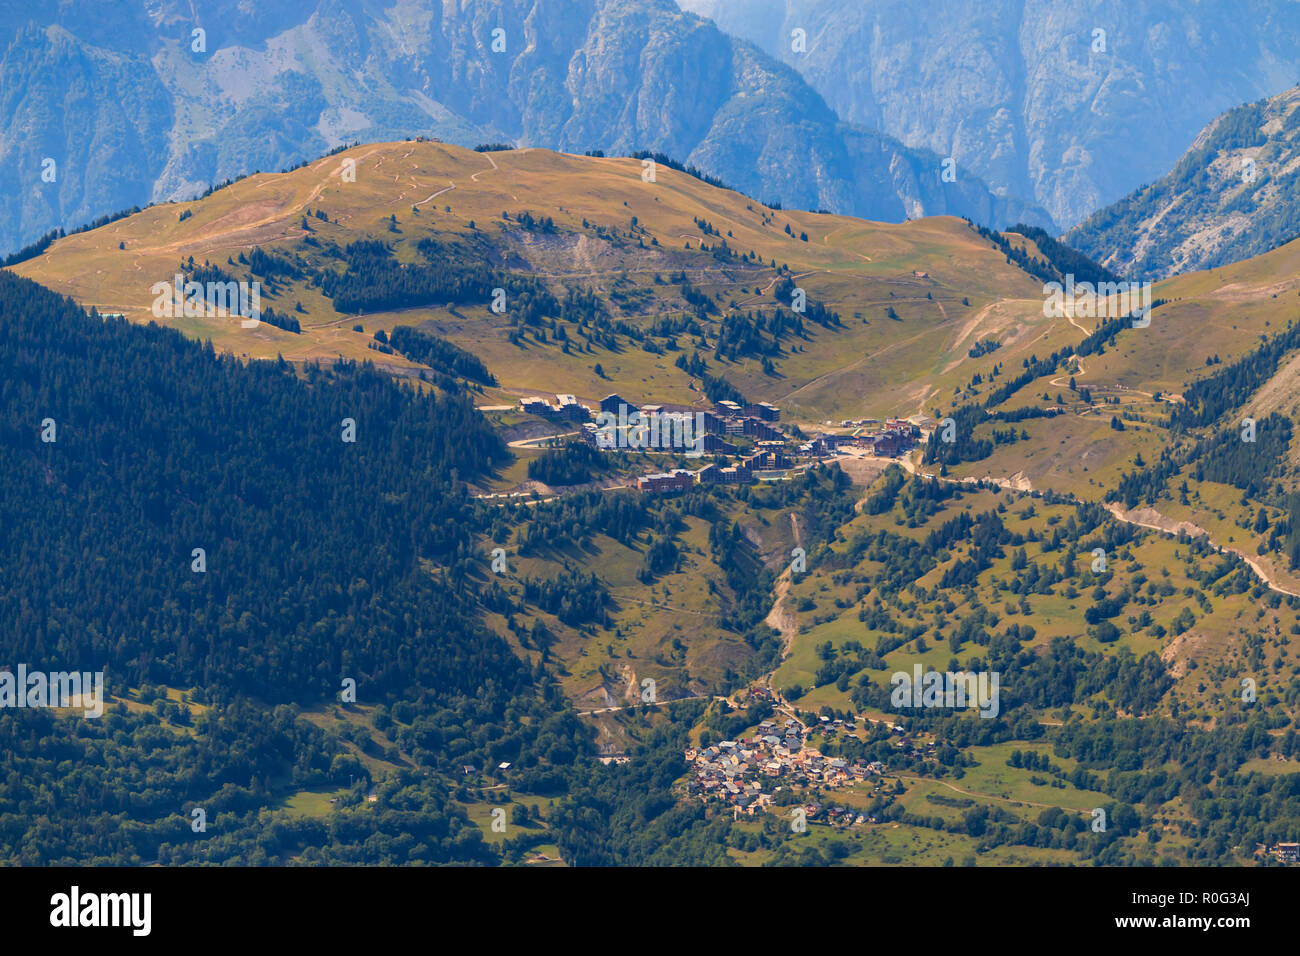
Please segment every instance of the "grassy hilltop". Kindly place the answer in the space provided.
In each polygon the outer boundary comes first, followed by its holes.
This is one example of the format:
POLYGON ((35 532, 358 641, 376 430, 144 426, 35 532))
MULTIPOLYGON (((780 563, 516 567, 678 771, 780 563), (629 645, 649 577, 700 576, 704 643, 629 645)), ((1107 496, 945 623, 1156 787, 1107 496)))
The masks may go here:
POLYGON ((1042 335, 1070 334, 1069 325, 1042 321, 1036 283, 958 219, 942 218, 891 225, 799 211, 778 210, 660 164, 653 183, 643 182, 640 160, 570 156, 537 149, 478 153, 431 141, 363 145, 284 174, 254 175, 194 202, 161 205, 87 233, 67 237, 16 270, 90 305, 149 322, 152 284, 173 277, 182 261, 210 262, 241 278, 260 278, 236 261, 255 247, 293 261, 299 275, 281 274, 262 302, 300 319, 301 335, 214 319, 175 319, 183 331, 236 354, 301 362, 340 355, 409 368, 410 362, 369 351, 374 331, 421 322, 481 357, 511 394, 534 390, 598 397, 617 385, 639 398, 690 402, 692 376, 674 366, 671 345, 688 352, 713 343, 722 319, 752 311, 773 312, 782 305, 774 296, 780 276, 790 276, 813 302, 839 314, 841 328, 810 327, 805 339, 786 339, 768 350, 774 368, 765 374, 757 351, 711 366, 749 397, 774 401, 801 417, 913 414, 966 362, 966 351, 988 334, 1028 345, 1042 335), (527 274, 563 301, 568 290, 594 295, 603 318, 645 334, 635 345, 616 330, 613 345, 566 353, 554 337, 508 340, 518 315, 492 313, 489 298, 390 311, 368 308, 341 313, 314 279, 320 271, 340 268, 321 248, 364 239, 387 242, 397 263, 420 262, 419 241, 438 243, 438 261, 484 264, 502 276, 527 274), (668 277, 684 271, 694 303, 668 277), (545 228, 521 226, 522 213, 550 221, 545 228), (683 317, 698 317, 698 332, 683 333, 683 317), (676 319, 676 334, 655 330, 676 319), (355 183, 343 174, 354 163, 355 183), (735 257, 718 252, 724 241, 735 257))

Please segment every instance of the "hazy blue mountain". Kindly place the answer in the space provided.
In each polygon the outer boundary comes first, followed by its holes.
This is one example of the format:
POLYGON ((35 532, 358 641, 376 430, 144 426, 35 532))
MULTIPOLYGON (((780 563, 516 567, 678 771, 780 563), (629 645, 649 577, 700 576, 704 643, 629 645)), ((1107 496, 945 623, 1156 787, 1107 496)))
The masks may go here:
POLYGON ((1233 109, 1209 124, 1168 175, 1094 214, 1066 235, 1068 242, 1120 272, 1155 277, 1221 265, 1258 255, 1300 235, 1300 86, 1272 98, 1233 109))
POLYGON ((1083 5, 1072 0, 785 0, 679 0, 682 7, 711 16, 725 31, 749 39, 798 70, 845 120, 878 129, 913 147, 929 149, 988 180, 997 190, 1037 200, 1063 225, 1073 225, 1095 210, 1167 172, 1206 122, 1233 106, 1278 93, 1300 79, 1300 4, 1282 0, 1194 0, 1182 4, 1151 0, 1107 0, 1083 5), (806 53, 794 53, 792 30, 806 32, 806 53))
POLYGON ((660 150, 762 199, 892 221, 923 214, 956 213, 999 226, 1021 219, 1051 224, 1042 208, 994 194, 974 175, 943 182, 940 157, 843 121, 797 72, 667 0, 513 0, 446 3, 435 0, 305 0, 267 5, 234 0, 161 0, 144 6, 76 0, 0 1, 0 163, 14 172, 0 189, 0 249, 132 205, 193 195, 211 183, 252 171, 283 168, 344 143, 430 135, 463 145, 495 140, 574 151, 660 150), (53 182, 41 179, 46 158, 55 160, 53 182))

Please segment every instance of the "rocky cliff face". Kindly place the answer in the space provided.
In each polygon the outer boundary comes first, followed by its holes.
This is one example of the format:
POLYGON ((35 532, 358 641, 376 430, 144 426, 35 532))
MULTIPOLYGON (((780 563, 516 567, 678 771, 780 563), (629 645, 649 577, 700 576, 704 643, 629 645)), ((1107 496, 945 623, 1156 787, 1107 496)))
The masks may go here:
POLYGON ((1103 205, 1166 173, 1207 121, 1233 106, 1280 92, 1300 79, 1300 5, 1280 0, 1202 0, 1184 5, 1142 0, 1082 4, 1068 0, 876 0, 679 0, 681 7, 710 16, 727 32, 747 38, 797 70, 845 120, 882 131, 913 147, 928 149, 985 178, 997 191, 1036 199, 1063 225, 1072 225, 1103 205), (798 50, 796 30, 804 31, 804 53, 798 50))
POLYGON ((244 0, 155 0, 140 7, 81 0, 0 0, 0 163, 13 172, 0 187, 0 248, 13 248, 59 226, 67 228, 131 205, 191 196, 212 183, 257 170, 281 169, 344 143, 429 135, 462 145, 501 140, 573 151, 661 150, 761 199, 894 221, 909 215, 952 213, 1003 226, 1020 218, 1047 223, 1043 209, 993 192, 973 174, 943 182, 940 157, 844 122, 795 71, 667 0, 402 0, 381 5, 364 0, 305 0, 271 5, 244 0), (42 177, 44 160, 54 160, 54 178, 42 177))
POLYGON ((1066 241, 1119 272, 1147 278, 1160 278, 1180 272, 1213 267, 1252 257, 1300 236, 1300 86, 1272 98, 1233 109, 1209 124, 1169 174, 1091 216, 1067 235, 1066 241))

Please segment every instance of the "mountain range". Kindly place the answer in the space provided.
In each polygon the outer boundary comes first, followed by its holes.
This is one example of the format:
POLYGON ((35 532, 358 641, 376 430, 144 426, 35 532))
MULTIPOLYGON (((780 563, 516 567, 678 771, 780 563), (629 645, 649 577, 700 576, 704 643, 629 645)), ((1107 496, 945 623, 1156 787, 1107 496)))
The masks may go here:
POLYGON ((947 212, 998 225, 1020 220, 1047 225, 1051 218, 1034 204, 995 194, 974 175, 943 178, 942 157, 841 119, 797 72, 667 0, 512 0, 490 4, 403 0, 385 7, 360 0, 328 0, 254 10, 240 0, 161 0, 143 7, 76 0, 0 4, 0 162, 17 172, 0 192, 0 248, 15 248, 57 228, 67 229, 125 208, 194 196, 211 184, 256 171, 283 169, 345 144, 429 135, 460 145, 498 142, 582 152, 661 151, 762 200, 888 221, 947 212))
POLYGON ((1300 93, 1299 86, 1276 96, 1233 109, 1211 122, 1168 174, 1089 217, 1068 233, 1065 240, 1117 271, 1141 277, 1165 277, 1180 272, 1217 267, 1256 256, 1300 235, 1300 93))
POLYGON ((1300 34, 1300 6, 1268 0, 1204 0, 1183 4, 1153 2, 1080 4, 1063 0, 994 0, 973 4, 950 0, 680 0, 681 7, 710 16, 728 33, 748 39, 798 70, 844 120, 879 130, 912 147, 930 150, 985 178, 998 192, 1035 199, 1063 226, 1072 226, 1100 207, 1165 174, 1205 124, 1232 107, 1281 92, 1300 78, 1300 56, 1293 39, 1300 34))

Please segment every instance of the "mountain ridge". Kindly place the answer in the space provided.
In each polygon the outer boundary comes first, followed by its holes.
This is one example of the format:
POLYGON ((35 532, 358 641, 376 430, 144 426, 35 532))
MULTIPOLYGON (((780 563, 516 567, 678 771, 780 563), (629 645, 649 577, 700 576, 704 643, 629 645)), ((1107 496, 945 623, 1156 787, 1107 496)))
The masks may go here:
POLYGON ((345 143, 430 135, 465 146, 501 141, 573 152, 654 150, 676 157, 768 201, 897 221, 913 215, 952 213, 1000 226, 1019 220, 1048 225, 1051 219, 1037 205, 995 195, 973 175, 944 183, 938 157, 841 121, 796 72, 666 0, 586 0, 576 7, 553 0, 526 0, 436 8, 430 0, 407 0, 381 13, 358 0, 329 0, 245 19, 234 1, 161 2, 147 12, 104 11, 80 0, 66 6, 0 7, 0 34, 10 36, 0 68, 0 160, 20 172, 0 197, 0 246, 16 248, 50 231, 132 206, 193 196, 211 183, 259 170, 281 169, 345 143), (41 179, 46 158, 57 163, 54 181, 41 179), (41 30, 32 22, 39 11, 55 23, 41 30))
POLYGON ((250 333, 233 320, 175 317, 178 327, 234 353, 301 363, 336 355, 410 369, 410 362, 374 352, 371 332, 414 318, 432 323, 436 332, 504 370, 503 388, 563 392, 599 399, 609 377, 635 372, 647 394, 663 401, 692 401, 694 374, 660 357, 707 333, 681 324, 683 314, 745 326, 747 313, 788 309, 777 283, 799 281, 813 302, 843 314, 843 330, 809 324, 807 337, 749 347, 718 367, 745 393, 826 410, 845 403, 896 401, 888 389, 841 351, 890 349, 907 368, 936 361, 925 330, 959 338, 981 307, 1011 290, 1025 301, 1009 311, 999 305, 997 324, 1042 322, 1035 280, 963 221, 944 216, 890 225, 797 210, 778 210, 660 164, 653 184, 642 180, 642 161, 526 149, 477 153, 433 140, 355 146, 284 174, 259 174, 187 203, 164 204, 58 240, 14 269, 82 302, 142 322, 154 321, 152 285, 204 263, 261 284, 263 308, 298 318, 301 335, 265 324, 250 333), (500 286, 512 275, 549 288, 560 306, 572 289, 599 297, 610 328, 592 334, 592 351, 559 351, 554 328, 543 341, 518 337, 518 316, 492 313, 485 296, 463 301, 450 296, 396 311, 376 302, 356 313, 323 278, 348 258, 344 247, 357 240, 384 242, 403 264, 425 259, 417 246, 426 239, 456 262, 473 260, 497 271, 500 286), (243 262, 254 247, 283 260, 279 279, 243 262), (626 342, 618 326, 641 329, 651 338, 626 342), (356 179, 348 182, 341 171, 350 163, 356 179))
POLYGON ((1208 0, 1184 7, 1151 3, 1081 5, 1062 0, 998 0, 974 5, 946 0, 892 0, 869 4, 846 0, 679 0, 679 6, 712 18, 727 32, 747 38, 801 73, 847 121, 879 129, 910 146, 926 148, 985 178, 998 191, 1035 199, 1065 228, 1139 186, 1165 174, 1207 121, 1235 105, 1279 92, 1300 76, 1300 58, 1286 39, 1300 34, 1300 15, 1294 5, 1265 0, 1208 0), (806 53, 792 50, 794 29, 804 30, 806 53), (1215 69, 1222 61, 1236 64, 1231 72, 1215 69), (1141 116, 1140 136, 1131 124, 1141 116))
POLYGON ((1209 123, 1170 172, 1093 215, 1066 234, 1065 240, 1122 272, 1163 278, 1174 273, 1219 267, 1262 254, 1300 235, 1300 114, 1300 85, 1271 98, 1236 107, 1209 123))

